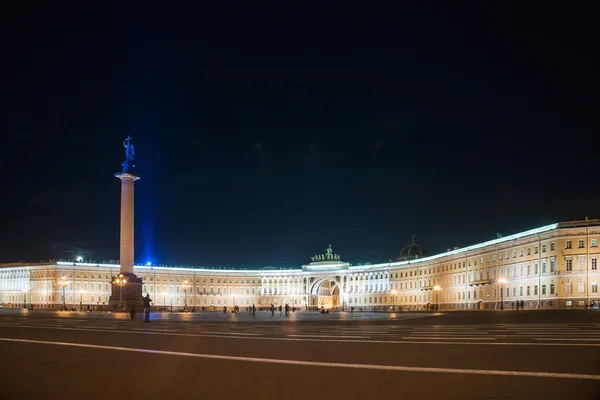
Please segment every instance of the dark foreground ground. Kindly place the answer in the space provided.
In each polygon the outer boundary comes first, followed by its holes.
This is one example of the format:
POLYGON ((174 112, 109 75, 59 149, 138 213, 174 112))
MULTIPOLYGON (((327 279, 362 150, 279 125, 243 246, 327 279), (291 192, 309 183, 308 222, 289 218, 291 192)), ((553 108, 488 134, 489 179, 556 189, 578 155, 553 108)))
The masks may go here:
POLYGON ((288 316, 259 313, 255 316, 214 313, 196 314, 155 314, 151 323, 127 320, 118 314, 29 312, 1 309, 0 317, 0 399, 64 398, 103 399, 207 399, 554 399, 600 399, 600 311, 459 312, 440 314, 409 313, 399 314, 338 314, 298 313, 288 316))

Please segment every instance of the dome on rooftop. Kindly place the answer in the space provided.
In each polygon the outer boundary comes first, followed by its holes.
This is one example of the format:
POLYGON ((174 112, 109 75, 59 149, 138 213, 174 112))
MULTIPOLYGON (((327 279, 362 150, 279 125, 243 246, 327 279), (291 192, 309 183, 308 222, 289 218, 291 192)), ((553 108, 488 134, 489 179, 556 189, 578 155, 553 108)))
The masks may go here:
POLYGON ((399 258, 398 256, 397 261, 403 261, 412 260, 424 257, 428 255, 426 251, 423 247, 418 244, 416 244, 413 237, 412 243, 404 247, 400 253, 399 258))

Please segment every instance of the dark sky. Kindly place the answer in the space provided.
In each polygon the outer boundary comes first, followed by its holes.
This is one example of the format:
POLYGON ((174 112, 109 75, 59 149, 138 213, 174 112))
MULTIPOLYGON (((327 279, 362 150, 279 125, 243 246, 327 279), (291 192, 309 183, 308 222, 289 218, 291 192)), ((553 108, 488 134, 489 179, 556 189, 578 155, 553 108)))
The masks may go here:
POLYGON ((344 10, 346 17, 315 9, 310 17, 288 11, 277 15, 239 9, 235 15, 188 5, 169 9, 145 5, 93 8, 81 2, 62 7, 51 5, 2 12, 3 62, 0 159, 2 169, 0 261, 85 257, 100 261, 118 258, 120 182, 114 176, 124 158, 123 139, 130 134, 136 147, 136 168, 143 178, 136 183, 136 262, 254 267, 268 265, 297 267, 331 243, 342 259, 353 263, 385 261, 396 256, 413 235, 431 253, 479 242, 556 221, 599 217, 598 152, 598 69, 591 64, 598 52, 592 9, 552 8, 548 3, 498 2, 453 2, 412 2, 401 9, 378 10, 384 16, 367 16, 370 10, 344 10))

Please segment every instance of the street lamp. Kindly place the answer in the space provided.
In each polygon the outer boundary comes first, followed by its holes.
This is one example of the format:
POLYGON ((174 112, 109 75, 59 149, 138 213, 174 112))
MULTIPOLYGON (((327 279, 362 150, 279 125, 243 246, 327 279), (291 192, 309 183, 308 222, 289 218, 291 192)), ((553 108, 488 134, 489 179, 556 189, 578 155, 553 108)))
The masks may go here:
POLYGON ((190 286, 187 280, 185 280, 182 285, 184 292, 184 312, 188 312, 187 297, 187 291, 190 286))
POLYGON ((436 294, 435 298, 436 302, 436 311, 440 310, 439 309, 438 297, 438 293, 441 289, 442 288, 438 285, 436 285, 435 287, 434 285, 435 294, 436 294))
POLYGON ((122 299, 122 290, 123 286, 127 283, 127 278, 122 275, 124 274, 119 274, 115 280, 115 283, 120 286, 120 291, 119 304, 118 309, 122 311, 123 310, 122 299))
POLYGON ((504 308, 503 303, 503 293, 504 283, 506 283, 506 279, 505 278, 501 278, 497 280, 501 285, 500 295, 501 299, 501 310, 505 309, 504 308))
POLYGON ((84 290, 81 290, 79 291, 80 295, 80 311, 83 311, 82 305, 82 301, 83 295, 85 292, 84 290))
POLYGON ((27 288, 23 288, 22 291, 24 295, 24 308, 27 309, 27 300, 26 295, 28 291, 28 289, 27 288))
POLYGON ((64 276, 59 280, 58 284, 62 287, 63 291, 63 299, 62 304, 61 311, 65 311, 67 310, 66 305, 66 296, 65 292, 67 285, 68 287, 69 282, 67 282, 65 277, 64 276))
POLYGON ((393 302, 392 310, 395 310, 395 295, 397 294, 397 290, 393 289, 392 291, 391 289, 392 299, 392 304, 393 302))

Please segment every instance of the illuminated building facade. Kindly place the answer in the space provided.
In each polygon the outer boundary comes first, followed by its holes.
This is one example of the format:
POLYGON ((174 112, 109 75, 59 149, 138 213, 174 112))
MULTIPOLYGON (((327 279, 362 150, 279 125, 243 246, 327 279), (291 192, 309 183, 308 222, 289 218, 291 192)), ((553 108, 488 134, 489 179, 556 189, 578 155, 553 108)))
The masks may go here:
MULTIPOLYGON (((437 308, 441 310, 460 309, 513 309, 518 304, 525 309, 556 308, 582 308, 589 304, 598 304, 600 276, 598 271, 600 220, 585 220, 550 225, 439 254, 429 256, 414 242, 402 251, 397 261, 377 264, 355 265, 342 261, 330 246, 324 254, 313 256, 310 263, 296 269, 279 269, 268 267, 259 270, 194 268, 135 265, 135 274, 143 279, 143 293, 150 293, 156 309, 182 309, 186 303, 192 309, 218 310, 235 305, 245 308, 254 304, 258 308, 288 304, 301 309, 333 308, 361 310, 423 310, 437 308)), ((120 265, 57 261, 31 264, 18 263, 0 264, 0 303, 5 307, 59 308, 65 302, 68 308, 82 308, 106 309, 111 292, 111 279, 120 272, 120 265), (63 290, 60 281, 68 283, 63 290)))

